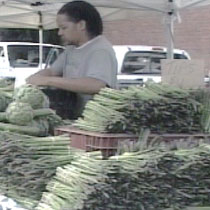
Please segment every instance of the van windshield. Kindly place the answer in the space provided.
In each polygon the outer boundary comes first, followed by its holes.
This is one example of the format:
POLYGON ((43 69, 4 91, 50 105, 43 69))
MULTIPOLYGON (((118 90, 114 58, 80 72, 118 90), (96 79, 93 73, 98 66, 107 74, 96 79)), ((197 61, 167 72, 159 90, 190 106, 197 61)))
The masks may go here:
MULTIPOLYGON (((10 65, 10 66, 15 67, 20 67, 22 68, 27 67, 38 67, 39 63, 39 46, 37 45, 9 45, 8 48, 8 54, 10 65)), ((52 46, 44 46, 42 47, 43 51, 43 55, 42 62, 44 65, 46 62, 47 57, 51 49, 55 47, 52 46)), ((63 49, 58 48, 59 51, 62 51, 63 49)))
MULTIPOLYGON (((121 73, 126 74, 160 74, 161 72, 161 59, 166 59, 167 54, 164 52, 158 52, 150 51, 152 52, 144 51, 130 51, 126 53, 122 66, 122 68, 121 73)), ((174 59, 189 59, 184 55, 175 53, 174 55, 174 59)))

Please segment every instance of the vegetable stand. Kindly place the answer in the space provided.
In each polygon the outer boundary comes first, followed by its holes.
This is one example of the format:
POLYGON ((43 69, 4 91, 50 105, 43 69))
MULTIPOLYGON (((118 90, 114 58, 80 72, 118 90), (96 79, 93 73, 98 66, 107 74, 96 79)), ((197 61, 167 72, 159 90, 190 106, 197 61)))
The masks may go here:
MULTIPOLYGON (((51 112, 41 117, 54 124, 55 136, 40 137, 33 135, 24 135, 18 132, 0 131, 0 192, 19 203, 26 209, 47 210, 45 209, 55 210, 68 209, 70 205, 73 210, 88 210, 96 207, 102 210, 110 209, 133 210, 154 209, 161 210, 174 207, 183 209, 187 206, 209 206, 209 176, 210 156, 209 113, 205 112, 208 108, 208 103, 204 103, 200 98, 201 94, 191 96, 188 91, 171 88, 164 88, 153 85, 149 89, 141 87, 131 87, 126 90, 117 90, 103 89, 87 106, 83 116, 71 125, 64 125, 57 115, 51 112), (148 131, 150 126, 153 131, 148 131)), ((41 108, 28 108, 29 112, 24 111, 19 115, 22 106, 11 105, 11 110, 20 116, 24 116, 24 124, 35 119, 35 110, 41 108), (32 114, 27 121, 28 112, 32 114)), ((1 122, 4 130, 11 129, 11 123, 21 123, 23 121, 13 120, 6 116, 6 122, 1 122)), ((31 87, 27 87, 16 99, 15 103, 25 103, 19 100, 25 100, 24 91, 30 96, 31 87)), ((40 97, 41 107, 46 97, 40 97)), ((34 103, 38 101, 31 99, 27 101, 34 103)), ((19 128, 28 125, 14 125, 19 128)))

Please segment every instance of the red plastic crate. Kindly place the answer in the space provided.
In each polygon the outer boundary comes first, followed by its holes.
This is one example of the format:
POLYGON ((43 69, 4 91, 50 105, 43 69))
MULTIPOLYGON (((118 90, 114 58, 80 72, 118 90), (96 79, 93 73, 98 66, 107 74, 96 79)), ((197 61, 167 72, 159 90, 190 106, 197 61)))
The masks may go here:
MULTIPOLYGON (((71 139, 71 146, 80 149, 87 151, 94 151, 98 150, 102 151, 103 156, 107 157, 113 155, 117 152, 119 145, 123 142, 129 142, 133 143, 138 140, 138 136, 134 135, 123 134, 105 133, 93 132, 81 130, 71 126, 63 126, 65 127, 60 127, 55 130, 55 135, 68 134, 71 139)), ((208 134, 204 134, 199 134, 150 134, 148 138, 148 143, 154 139, 154 137, 159 137, 159 141, 163 141, 172 147, 178 142, 179 142, 183 141, 188 143, 189 145, 193 144, 197 144, 200 139, 208 138, 210 141, 210 135, 208 134)))
POLYGON ((94 151, 98 150, 102 151, 103 155, 106 156, 110 156, 115 154, 117 150, 119 143, 125 141, 130 141, 134 142, 139 138, 135 135, 119 134, 105 133, 91 132, 78 129, 74 127, 64 126, 66 127, 61 127, 56 129, 55 131, 55 135, 67 134, 70 136, 71 140, 71 146, 80 149, 87 151, 94 151))

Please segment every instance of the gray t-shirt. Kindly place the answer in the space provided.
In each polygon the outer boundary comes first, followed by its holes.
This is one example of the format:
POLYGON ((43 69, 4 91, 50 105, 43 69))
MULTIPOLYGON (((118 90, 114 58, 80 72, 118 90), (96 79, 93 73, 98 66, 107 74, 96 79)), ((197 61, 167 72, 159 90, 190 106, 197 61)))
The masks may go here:
MULTIPOLYGON (((86 77, 98 79, 104 81, 108 87, 116 88, 117 78, 117 62, 116 58, 115 53, 110 43, 104 36, 100 35, 86 43, 82 46, 77 48, 74 46, 68 46, 65 51, 61 54, 51 67, 52 71, 57 75, 72 79, 73 78, 82 78, 86 77)), ((77 107, 76 108, 78 111, 77 115, 80 115, 87 101, 92 98, 92 95, 78 93, 77 107)))

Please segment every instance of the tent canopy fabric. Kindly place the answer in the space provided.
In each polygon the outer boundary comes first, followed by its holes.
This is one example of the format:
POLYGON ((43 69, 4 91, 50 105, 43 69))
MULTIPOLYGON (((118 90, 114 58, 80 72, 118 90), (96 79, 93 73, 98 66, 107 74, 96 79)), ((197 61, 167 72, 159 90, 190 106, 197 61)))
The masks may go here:
MULTIPOLYGON (((65 3, 70 1, 68 0, 0 0, 0 28, 30 28, 37 29, 35 28, 51 29, 56 28, 56 23, 55 19, 57 11, 65 3)), ((97 7, 102 16, 104 21, 120 20, 125 19, 136 18, 147 15, 152 12, 156 12, 158 16, 159 15, 166 15, 171 12, 176 15, 181 10, 192 7, 204 6, 210 4, 210 0, 86 0, 97 7)))
MULTIPOLYGON (((163 16, 165 19, 166 32, 168 53, 166 58, 173 58, 173 50, 174 46, 173 39, 173 24, 175 19, 179 18, 179 12, 184 9, 203 6, 210 5, 210 0, 85 0, 97 8, 101 15, 104 21, 120 20, 127 19, 144 17, 150 15, 151 13, 163 16)), ((40 44, 43 40, 43 30, 48 29, 52 29, 56 28, 56 16, 57 12, 63 5, 72 0, 0 0, 0 28, 24 28, 39 29, 40 35, 40 44)))

